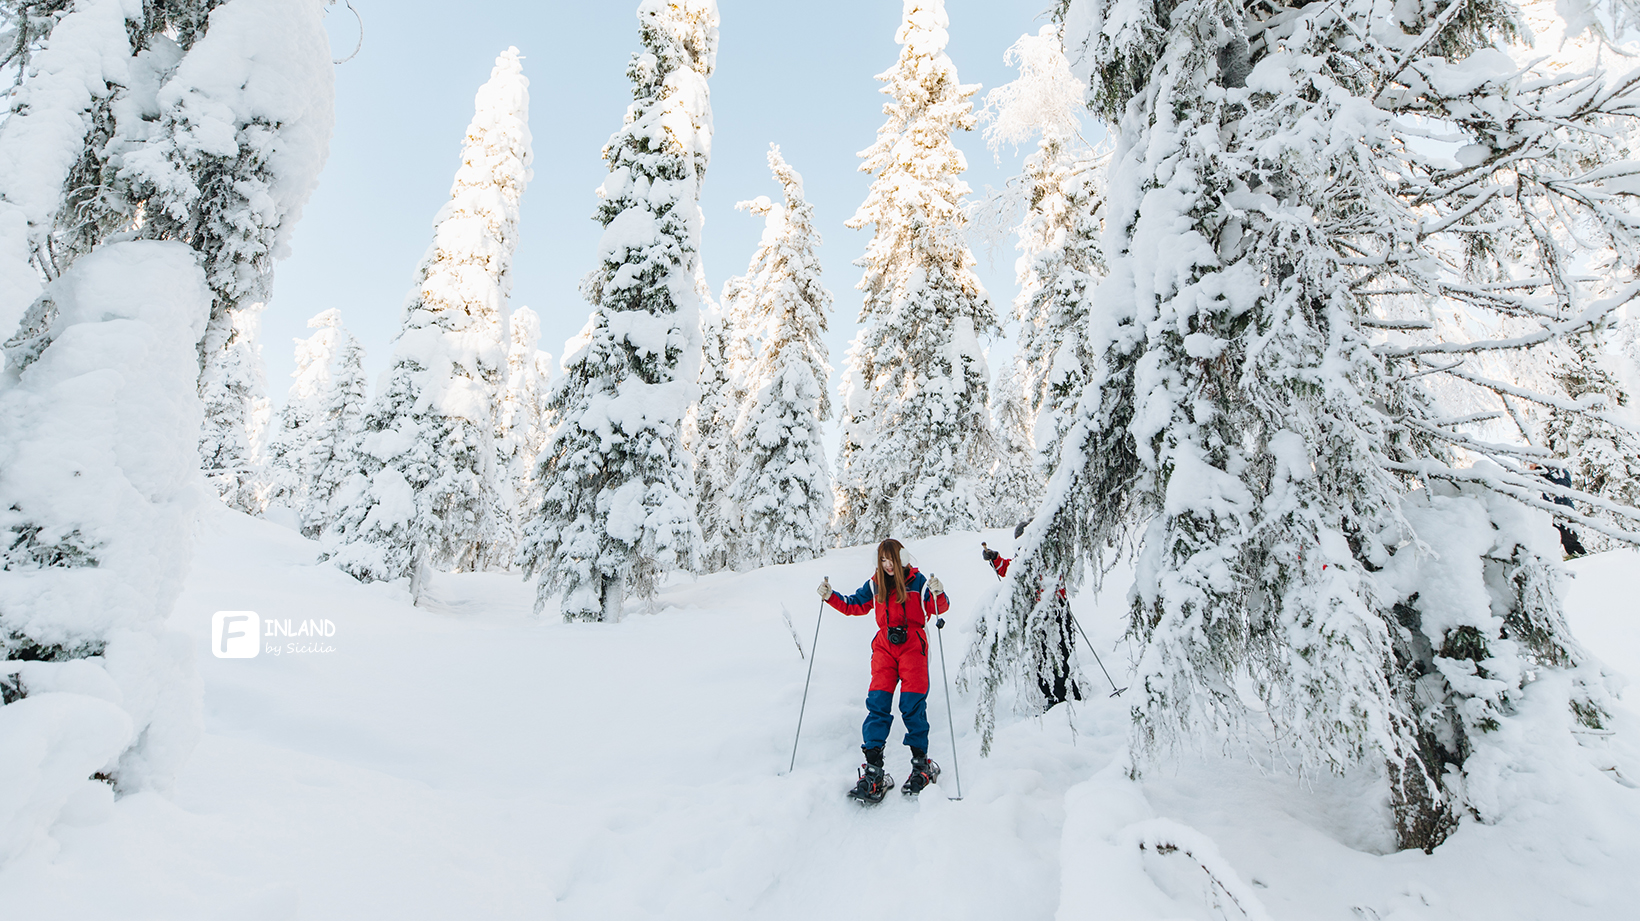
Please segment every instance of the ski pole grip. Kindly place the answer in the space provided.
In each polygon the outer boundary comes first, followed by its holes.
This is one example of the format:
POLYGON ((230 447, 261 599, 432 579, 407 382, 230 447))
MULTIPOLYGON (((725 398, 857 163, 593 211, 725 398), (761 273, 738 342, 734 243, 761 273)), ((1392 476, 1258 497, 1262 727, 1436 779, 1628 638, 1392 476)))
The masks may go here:
POLYGON ((945 624, 945 620, 942 616, 936 619, 936 625, 937 629, 943 630, 945 624))

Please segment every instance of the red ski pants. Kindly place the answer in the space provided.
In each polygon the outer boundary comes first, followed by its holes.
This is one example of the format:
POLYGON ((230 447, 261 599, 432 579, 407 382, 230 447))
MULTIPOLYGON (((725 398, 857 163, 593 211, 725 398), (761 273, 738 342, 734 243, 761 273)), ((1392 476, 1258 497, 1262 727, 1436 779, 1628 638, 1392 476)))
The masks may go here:
POLYGON ((920 629, 909 629, 906 643, 895 645, 890 643, 885 631, 879 630, 872 643, 871 676, 869 690, 894 692, 897 683, 904 693, 925 694, 929 691, 928 648, 926 633, 920 629))

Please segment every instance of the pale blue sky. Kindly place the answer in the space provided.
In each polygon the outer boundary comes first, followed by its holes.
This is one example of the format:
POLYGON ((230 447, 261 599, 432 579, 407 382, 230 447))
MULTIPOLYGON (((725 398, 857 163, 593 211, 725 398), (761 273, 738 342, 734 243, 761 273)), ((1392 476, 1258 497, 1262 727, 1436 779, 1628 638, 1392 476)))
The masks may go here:
MULTIPOLYGON (((511 304, 531 306, 542 316, 542 347, 560 358, 563 342, 582 327, 590 310, 577 293, 579 280, 593 265, 600 228, 590 219, 605 170, 599 150, 620 123, 631 94, 624 67, 637 46, 636 0, 435 3, 430 0, 353 0, 365 21, 365 43, 357 59, 337 67, 337 120, 330 159, 294 236, 292 257, 280 263, 262 333, 270 396, 282 405, 293 366, 291 338, 307 335, 306 318, 334 306, 367 349, 366 369, 373 381, 386 365, 414 270, 431 238, 431 220, 448 195, 476 90, 487 79, 496 54, 511 44, 521 49, 530 83, 535 176, 524 197, 511 304)), ((871 144, 883 119, 876 75, 893 65, 901 0, 832 0, 823 4, 777 0, 720 0, 721 40, 717 70, 710 83, 716 128, 712 161, 703 187, 705 267, 712 289, 745 270, 761 232, 761 219, 733 209, 736 201, 779 193, 764 160, 771 141, 802 174, 825 243, 819 254, 837 305, 828 339, 836 368, 857 328, 859 270, 851 264, 863 251, 870 234, 842 226, 865 196, 871 177, 859 172, 856 153, 871 144)), ((1014 77, 1002 54, 1022 33, 1039 30, 1051 0, 948 0, 952 57, 964 82, 984 84, 980 94, 1014 77)), ((971 167, 966 178, 977 194, 1018 172, 1020 157, 1007 152, 998 165, 976 131, 957 138, 971 167)), ((1012 249, 1003 249, 992 262, 979 251, 980 273, 1002 313, 1015 293, 1012 249)), ((327 14, 338 58, 352 49, 358 27, 339 4, 327 14)))

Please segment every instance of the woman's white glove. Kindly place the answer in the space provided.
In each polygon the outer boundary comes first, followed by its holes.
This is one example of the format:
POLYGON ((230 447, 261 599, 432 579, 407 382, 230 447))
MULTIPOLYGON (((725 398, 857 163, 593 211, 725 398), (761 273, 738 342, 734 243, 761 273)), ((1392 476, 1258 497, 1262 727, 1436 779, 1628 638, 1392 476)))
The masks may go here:
POLYGON ((935 595, 944 594, 943 586, 938 577, 930 577, 927 583, 928 590, 935 595))
POLYGON ((817 593, 821 600, 828 600, 833 593, 833 590, 829 582, 829 578, 827 576, 817 588, 817 593))

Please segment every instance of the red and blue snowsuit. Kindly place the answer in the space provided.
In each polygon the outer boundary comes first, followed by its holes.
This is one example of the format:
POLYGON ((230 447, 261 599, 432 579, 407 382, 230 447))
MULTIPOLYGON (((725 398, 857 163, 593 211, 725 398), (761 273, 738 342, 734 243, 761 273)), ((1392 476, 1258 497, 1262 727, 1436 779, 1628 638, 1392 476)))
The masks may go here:
POLYGON ((826 602, 846 615, 859 616, 874 612, 879 629, 872 642, 871 679, 866 700, 868 715, 862 728, 865 749, 884 747, 892 724, 892 704, 896 683, 900 686, 900 712, 907 731, 903 744, 922 751, 928 749, 929 726, 926 714, 926 697, 929 690, 927 621, 950 610, 948 596, 925 591, 927 578, 915 568, 908 568, 904 605, 893 597, 876 599, 876 579, 868 580, 856 593, 846 596, 834 591, 826 602), (896 645, 888 641, 888 627, 906 626, 907 642, 896 645))

